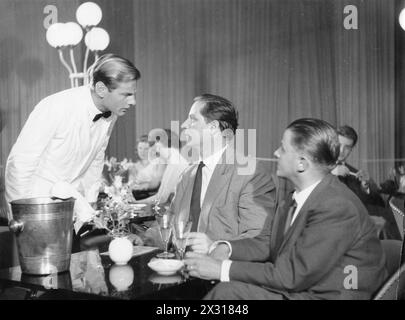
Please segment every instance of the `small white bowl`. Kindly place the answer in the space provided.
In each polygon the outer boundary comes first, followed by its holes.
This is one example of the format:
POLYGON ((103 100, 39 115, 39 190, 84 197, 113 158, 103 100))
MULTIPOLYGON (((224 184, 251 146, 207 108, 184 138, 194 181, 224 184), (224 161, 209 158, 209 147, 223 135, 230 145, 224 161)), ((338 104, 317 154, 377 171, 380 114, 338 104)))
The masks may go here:
POLYGON ((149 281, 155 284, 169 284, 178 283, 182 282, 182 278, 181 275, 163 276, 155 273, 151 276, 149 277, 149 281))
POLYGON ((161 275, 167 276, 176 274, 176 272, 182 268, 184 264, 184 262, 180 260, 170 259, 152 259, 148 264, 149 267, 156 272, 161 275))

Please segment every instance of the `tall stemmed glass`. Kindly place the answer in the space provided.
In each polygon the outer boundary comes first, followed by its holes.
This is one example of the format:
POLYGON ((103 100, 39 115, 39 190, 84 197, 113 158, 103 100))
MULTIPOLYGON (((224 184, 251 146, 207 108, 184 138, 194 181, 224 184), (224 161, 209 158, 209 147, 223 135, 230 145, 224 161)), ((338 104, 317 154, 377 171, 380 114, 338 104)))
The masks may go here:
POLYGON ((154 209, 156 214, 155 217, 158 223, 161 237, 164 244, 165 251, 162 253, 160 253, 156 256, 159 258, 170 258, 175 257, 173 253, 168 252, 168 246, 172 232, 172 225, 173 215, 171 211, 169 210, 160 211, 160 207, 156 204, 154 209))
POLYGON ((185 251, 187 245, 187 241, 188 235, 191 230, 192 222, 190 221, 180 219, 176 219, 173 224, 174 234, 175 240, 175 244, 181 260, 183 260, 185 251))

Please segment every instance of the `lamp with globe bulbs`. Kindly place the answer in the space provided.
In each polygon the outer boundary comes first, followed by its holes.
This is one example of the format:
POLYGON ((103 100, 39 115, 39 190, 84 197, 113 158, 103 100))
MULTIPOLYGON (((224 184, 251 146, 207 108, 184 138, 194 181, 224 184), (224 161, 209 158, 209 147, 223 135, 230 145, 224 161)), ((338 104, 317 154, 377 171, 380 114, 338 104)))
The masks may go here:
POLYGON ((94 61, 99 57, 99 52, 105 50, 109 43, 110 39, 107 31, 100 27, 96 27, 102 19, 102 12, 100 7, 96 4, 92 2, 85 2, 79 6, 76 12, 76 18, 78 22, 56 23, 52 24, 48 29, 46 33, 46 38, 49 45, 57 49, 59 56, 61 62, 68 71, 72 88, 80 85, 79 80, 82 79, 84 84, 88 84, 88 61, 90 52, 94 53, 94 61), (78 72, 73 49, 82 41, 84 32, 85 32, 84 40, 86 48, 83 65, 83 72, 78 72), (70 60, 70 64, 65 60, 64 53, 65 49, 69 51, 70 60))

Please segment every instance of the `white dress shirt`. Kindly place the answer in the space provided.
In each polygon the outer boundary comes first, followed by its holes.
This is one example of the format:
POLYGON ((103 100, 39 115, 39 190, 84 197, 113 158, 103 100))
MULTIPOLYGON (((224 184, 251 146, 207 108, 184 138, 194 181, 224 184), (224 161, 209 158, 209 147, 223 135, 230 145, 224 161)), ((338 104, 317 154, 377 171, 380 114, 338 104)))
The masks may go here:
POLYGON ((204 165, 202 169, 202 183, 201 188, 200 203, 200 207, 203 207, 202 206, 207 189, 213 173, 215 169, 216 165, 217 165, 221 158, 223 153, 227 147, 228 146, 225 146, 211 155, 204 159, 199 158, 201 159, 198 161, 203 161, 204 165))
POLYGON ((297 205, 293 216, 291 222, 290 226, 292 225, 299 213, 302 207, 307 199, 315 188, 320 182, 322 180, 320 180, 304 189, 299 192, 295 191, 294 192, 292 198, 296 201, 297 205))
POLYGON ((94 105, 89 86, 83 86, 62 91, 45 98, 37 104, 31 113, 9 155, 6 166, 5 179, 7 201, 31 197, 50 196, 52 188, 57 182, 65 182, 69 184, 76 190, 89 202, 96 201, 100 184, 105 152, 117 116, 112 115, 108 118, 101 118, 93 123, 94 116, 102 112, 94 105))
MULTIPOLYGON (((322 181, 320 180, 304 189, 299 192, 294 191, 293 198, 297 204, 290 226, 294 223, 294 222, 305 202, 308 198, 317 185, 322 181)), ((222 261, 221 268, 220 281, 225 282, 230 281, 229 276, 229 272, 232 262, 230 259, 222 261)), ((227 244, 230 250, 229 257, 232 252, 231 244, 227 241, 218 241, 213 243, 212 247, 210 248, 209 252, 212 252, 215 247, 220 243, 224 243, 227 244)))

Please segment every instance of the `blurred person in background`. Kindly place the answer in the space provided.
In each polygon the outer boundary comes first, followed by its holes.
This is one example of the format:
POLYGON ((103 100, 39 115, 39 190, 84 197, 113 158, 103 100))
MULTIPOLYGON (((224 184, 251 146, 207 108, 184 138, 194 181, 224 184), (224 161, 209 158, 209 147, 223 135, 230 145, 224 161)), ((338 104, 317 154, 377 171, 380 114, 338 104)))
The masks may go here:
POLYGON ((131 185, 134 190, 134 197, 140 202, 149 204, 156 203, 164 204, 169 203, 174 195, 180 176, 184 170, 188 167, 188 163, 184 157, 180 154, 179 149, 180 144, 179 137, 175 133, 168 129, 153 129, 150 134, 150 140, 152 145, 149 151, 149 157, 151 160, 147 167, 140 171, 135 180, 131 185), (153 190, 157 187, 157 193, 142 199, 139 196, 142 191, 153 190))
POLYGON ((130 184, 134 183, 139 172, 140 172, 146 168, 149 164, 150 163, 149 158, 149 150, 151 146, 151 145, 148 140, 148 135, 145 134, 140 137, 137 142, 136 150, 135 155, 135 160, 133 165, 129 168, 129 172, 128 183, 130 184))
POLYGON ((379 230, 385 232, 387 237, 394 239, 398 238, 399 234, 397 230, 396 223, 391 211, 386 205, 380 193, 379 187, 370 177, 367 171, 363 169, 358 170, 346 162, 352 152, 358 141, 358 136, 356 131, 351 127, 347 125, 343 125, 337 129, 340 149, 336 167, 332 170, 332 174, 338 176, 340 181, 342 182, 357 195, 366 207, 368 212, 378 227, 379 230))

